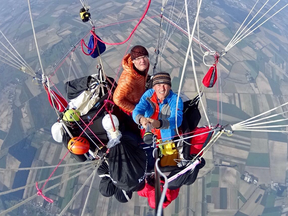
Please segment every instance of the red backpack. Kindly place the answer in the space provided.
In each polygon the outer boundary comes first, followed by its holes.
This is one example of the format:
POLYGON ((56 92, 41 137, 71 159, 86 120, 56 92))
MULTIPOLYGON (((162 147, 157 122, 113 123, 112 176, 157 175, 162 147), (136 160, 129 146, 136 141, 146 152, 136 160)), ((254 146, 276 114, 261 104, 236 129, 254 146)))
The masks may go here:
MULTIPOLYGON (((205 126, 203 127, 196 127, 196 128, 193 132, 193 136, 195 137, 192 137, 190 143, 191 143, 190 150, 190 155, 193 154, 198 154, 201 150, 201 149, 205 147, 210 140, 214 132, 209 126, 205 126), (197 135, 199 136, 194 136, 197 135)), ((202 154, 203 153, 199 154, 202 155, 202 154)))

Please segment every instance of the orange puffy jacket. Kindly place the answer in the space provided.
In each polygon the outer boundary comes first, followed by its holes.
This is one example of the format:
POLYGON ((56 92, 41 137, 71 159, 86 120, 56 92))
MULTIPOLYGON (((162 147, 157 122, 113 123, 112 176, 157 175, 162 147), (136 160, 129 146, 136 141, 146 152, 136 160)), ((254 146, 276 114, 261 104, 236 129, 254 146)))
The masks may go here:
POLYGON ((116 105, 126 112, 131 113, 145 91, 145 86, 148 74, 149 66, 147 68, 145 72, 146 75, 144 76, 141 75, 136 72, 133 67, 133 63, 131 59, 130 54, 128 54, 123 57, 122 63, 123 71, 118 81, 118 84, 113 96, 113 100, 116 105))

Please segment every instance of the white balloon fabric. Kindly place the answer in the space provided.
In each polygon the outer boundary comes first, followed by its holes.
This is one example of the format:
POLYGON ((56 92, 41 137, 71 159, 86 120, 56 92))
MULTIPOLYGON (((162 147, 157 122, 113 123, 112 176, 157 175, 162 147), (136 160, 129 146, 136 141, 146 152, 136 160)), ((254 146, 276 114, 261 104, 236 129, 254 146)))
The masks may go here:
POLYGON ((115 132, 114 130, 110 115, 106 114, 103 118, 102 121, 102 125, 105 130, 106 130, 109 140, 107 144, 107 148, 111 148, 120 143, 120 140, 122 136, 121 132, 118 130, 119 126, 119 122, 118 118, 114 115, 112 115, 111 114, 112 118, 115 128, 115 132))
MULTIPOLYGON (((113 125, 109 114, 107 114, 103 117, 102 121, 102 125, 105 130, 108 131, 112 129, 113 129, 113 125)), ((111 114, 114 125, 116 128, 117 130, 119 126, 119 121, 117 117, 116 116, 112 114, 112 116, 111 114)))
POLYGON ((63 139, 63 132, 64 134, 63 128, 61 123, 57 122, 53 124, 51 128, 51 133, 53 138, 56 142, 61 143, 63 139))

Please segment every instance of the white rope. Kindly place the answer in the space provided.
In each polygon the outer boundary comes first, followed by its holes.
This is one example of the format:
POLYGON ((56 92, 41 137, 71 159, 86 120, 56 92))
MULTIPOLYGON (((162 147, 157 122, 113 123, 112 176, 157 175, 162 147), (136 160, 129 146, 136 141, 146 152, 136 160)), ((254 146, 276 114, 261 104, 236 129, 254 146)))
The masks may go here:
MULTIPOLYGON (((34 184, 36 183, 32 183, 30 184, 16 188, 8 190, 9 191, 0 192, 0 196, 11 193, 17 191, 28 188, 36 185, 34 184)), ((49 179, 52 180, 62 177, 64 175, 70 174, 71 173, 80 171, 84 169, 89 166, 85 166, 87 167, 82 167, 72 170, 69 171, 53 177, 49 179)), ((39 180, 38 184, 44 183, 46 180, 47 179, 40 181, 39 180)))
MULTIPOLYGON (((28 198, 6 210, 1 212, 0 215, 0 216, 4 215, 2 216, 8 215, 6 214, 10 212, 15 209, 16 209, 26 203, 38 196, 37 194, 34 195, 28 198)), ((43 193, 51 190, 64 183, 64 182, 59 182, 61 183, 58 183, 48 188, 43 190, 43 193)), ((65 183, 66 182, 71 179, 76 177, 82 174, 82 173, 87 171, 88 170, 83 170, 78 173, 74 175, 69 177, 70 178, 65 179, 65 183)))
POLYGON ((15 48, 10 42, 8 39, 0 29, 0 32, 6 41, 18 56, 18 57, 13 54, 10 50, 11 49, 8 49, 1 41, 2 46, 14 56, 21 64, 22 65, 26 67, 31 73, 35 75, 35 72, 34 71, 30 66, 23 58, 15 48))
MULTIPOLYGON (((162 39, 161 43, 162 45, 161 44, 162 49, 160 53, 160 59, 162 56, 162 54, 164 50, 163 48, 166 41, 167 40, 168 40, 167 34, 168 36, 169 34, 171 25, 170 27, 170 25, 166 25, 165 30, 164 29, 165 34, 163 38, 162 39)), ((174 0, 172 7, 172 9, 170 9, 169 14, 169 18, 171 18, 174 11, 176 0, 174 0)), ((164 14, 161 15, 164 17, 164 14)))
POLYGON ((260 114, 250 118, 246 120, 240 122, 236 124, 237 126, 237 124, 242 125, 245 123, 250 121, 259 117, 267 114, 270 113, 275 110, 288 104, 288 102, 285 103, 269 110, 260 114))
POLYGON ((246 21, 248 17, 254 9, 259 0, 254 4, 248 15, 245 19, 241 26, 240 26, 238 30, 231 40, 225 48, 225 52, 226 52, 236 45, 238 43, 248 36, 277 14, 281 11, 286 7, 288 6, 288 4, 285 5, 257 26, 254 29, 253 27, 276 6, 281 0, 279 0, 270 8, 256 21, 247 29, 248 26, 254 19, 259 13, 266 5, 269 1, 270 0, 267 0, 264 4, 251 19, 246 26, 242 28, 242 27, 246 21), (240 33, 238 33, 240 30, 241 27, 242 29, 240 33), (244 33, 242 32, 245 31, 244 33), (235 35, 238 34, 237 36, 235 35))
MULTIPOLYGON (((170 34, 168 34, 170 29, 170 25, 165 26, 167 27, 168 26, 169 28, 167 33, 166 31, 166 35, 169 35, 166 38, 168 39, 164 40, 163 41, 162 50, 160 54, 161 54, 161 58, 162 57, 164 50, 165 50, 168 43, 168 42, 172 36, 174 32, 176 29, 176 27, 175 27, 172 29, 170 34)), ((184 14, 185 6, 182 7, 184 8, 182 8, 180 13, 179 14, 177 19, 176 22, 171 21, 172 19, 172 15, 167 19, 169 20, 175 24, 177 25, 180 21, 182 17, 184 14)), ((175 4, 173 7, 173 12, 174 10, 175 4)), ((189 0, 188 5, 190 1, 191 0, 189 0)))
POLYGON ((80 187, 76 193, 72 198, 63 209, 58 216, 63 216, 64 213, 66 213, 66 211, 74 201, 79 194, 81 192, 82 192, 83 189, 91 178, 94 176, 97 171, 96 168, 85 181, 81 187, 80 187))
POLYGON ((269 128, 278 128, 287 127, 288 125, 267 125, 265 126, 245 126, 244 128, 250 129, 254 129, 269 128))
MULTIPOLYGON (((98 149, 99 150, 100 150, 100 146, 99 148, 98 146, 88 133, 84 129, 78 122, 78 121, 75 120, 73 116, 71 117, 73 118, 75 122, 81 130, 87 137, 88 139, 89 137, 89 139, 98 149)), ((100 141, 101 140, 97 137, 99 136, 95 136, 96 139, 100 141)), ((91 130, 88 126, 87 129, 91 130)))
MULTIPOLYGON (((242 35, 246 35, 244 34, 246 33, 259 21, 271 10, 272 10, 272 7, 273 9, 275 5, 277 5, 279 1, 280 1, 282 0, 278 0, 278 2, 277 2, 268 10, 256 21, 254 23, 250 28, 246 30, 246 29, 249 25, 256 17, 262 10, 270 0, 267 0, 262 6, 251 19, 241 31, 238 35, 239 36, 235 37, 232 43, 232 44, 236 44, 234 43, 239 40, 239 37, 240 39, 242 35), (245 29, 246 31, 243 34, 243 32, 245 29)), ((253 9, 254 11, 254 6, 253 8, 250 12, 252 12, 253 9)), ((257 4, 258 0, 256 3, 257 4)), ((249 14, 250 16, 250 13, 249 14)))
POLYGON ((240 128, 236 127, 238 128, 232 128, 234 132, 235 131, 242 131, 257 132, 272 132, 283 133, 287 133, 288 131, 282 130, 258 130, 250 129, 240 128))
MULTIPOLYGON (((252 12, 259 1, 260 0, 257 0, 255 4, 253 5, 252 9, 251 9, 246 17, 236 32, 226 47, 230 47, 230 45, 235 38, 238 34, 238 33, 241 29, 244 24, 249 17, 252 12)), ((239 33, 242 33, 243 29, 242 31, 239 33)), ((226 49, 225 50, 226 52, 226 49)))
MULTIPOLYGON (((3 62, 3 63, 8 65, 19 70, 22 66, 20 64, 20 66, 16 63, 10 60, 4 56, 1 56, 0 54, 0 61, 3 62)), ((2 51, 1 49, 0 51, 2 51)))
POLYGON ((161 216, 162 214, 162 212, 163 208, 162 208, 165 198, 166 192, 168 188, 168 180, 166 176, 166 175, 163 174, 159 168, 158 164, 160 160, 159 157, 156 161, 155 165, 156 167, 157 172, 163 177, 165 182, 163 187, 163 191, 162 191, 160 200, 158 206, 157 212, 157 216, 161 216))
MULTIPOLYGON (((213 129, 212 129, 209 131, 194 135, 189 136, 184 138, 182 137, 178 139, 176 139, 174 140, 173 138, 173 142, 176 142, 188 139, 199 136, 209 133, 213 131, 217 131, 219 129, 215 128, 213 129)), ((168 143, 160 143, 162 144, 157 144, 157 146, 161 146, 166 144, 168 143)), ((189 145, 193 145, 192 144, 185 142, 189 145)))
MULTIPOLYGON (((242 33, 254 19, 259 13, 266 5, 270 0, 267 0, 263 5, 246 25, 239 34, 234 40, 233 45, 239 41, 241 40, 239 39, 244 37, 243 36, 255 25, 268 13, 282 0, 279 0, 268 10, 256 21, 243 33, 242 33)), ((252 30, 248 33, 250 34, 255 30, 252 30)), ((268 20, 271 18, 267 19, 268 20)))
MULTIPOLYGON (((177 98, 176 103, 175 119, 176 129, 178 136, 183 137, 179 135, 179 133, 177 125, 177 116, 178 104, 181 90, 184 77, 186 69, 186 67, 189 55, 189 51, 191 54, 191 59, 193 71, 195 79, 195 82, 197 90, 198 95, 201 95, 199 88, 199 86, 196 73, 195 64, 194 60, 192 47, 193 37, 197 23, 197 20, 199 16, 200 10, 202 4, 202 0, 200 0, 199 7, 197 8, 197 12, 196 14, 194 23, 191 35, 188 35, 189 40, 189 44, 187 50, 184 63, 180 80, 179 85, 177 98)), ((200 97, 200 103, 203 109, 203 112, 209 126, 210 127, 211 125, 206 112, 205 109, 202 99, 202 97, 200 97)))
MULTIPOLYGON (((201 51, 203 55, 204 53, 204 52, 201 45, 200 36, 200 28, 199 30, 200 26, 199 21, 201 19, 197 19, 197 36, 198 38, 200 51, 201 51)), ((197 9, 199 6, 199 0, 197 0, 197 9)))
POLYGON ((217 67, 219 76, 218 80, 219 80, 220 96, 220 123, 222 126, 223 114, 223 105, 222 90, 222 76, 220 68, 220 66, 218 63, 218 69, 217 67))
POLYGON ((199 158, 202 158, 206 153, 220 137, 224 132, 223 130, 220 131, 218 131, 210 140, 205 147, 201 149, 198 153, 193 159, 192 161, 196 160, 198 157, 199 155, 200 157, 199 158), (203 151, 203 154, 201 156, 200 155, 203 151))
POLYGON ((277 120, 270 121, 264 122, 263 122, 252 124, 248 124, 242 125, 246 127, 251 127, 261 125, 274 123, 283 121, 287 121, 288 119, 279 119, 277 120))
POLYGON ((84 216, 85 211, 88 201, 88 199, 90 195, 94 181, 95 177, 97 172, 95 171, 98 169, 95 169, 93 173, 93 175, 90 185, 87 195, 85 201, 82 212, 81 216, 84 216))
MULTIPOLYGON (((284 6, 276 12, 271 16, 264 21, 253 29, 251 31, 245 35, 244 35, 239 39, 234 43, 236 44, 238 43, 247 37, 257 29, 260 27, 272 18, 277 14, 283 10, 284 8, 288 6, 288 4, 287 4, 284 6)), ((248 32, 252 27, 252 26, 247 30, 248 32)))
POLYGON ((1 55, 1 57, 12 63, 13 63, 19 67, 17 68, 25 67, 25 65, 24 65, 19 61, 17 61, 17 57, 12 53, 11 52, 4 44, 2 44, 1 40, 0 43, 6 50, 6 51, 10 52, 11 56, 12 55, 11 57, 8 53, 1 49, 0 50, 4 55, 1 55), (5 57, 7 56, 10 60, 9 60, 5 57), (14 57, 14 58, 12 57, 13 55, 14 57))
POLYGON ((42 71, 42 74, 45 74, 44 71, 42 64, 41 58, 39 50, 36 36, 34 27, 32 14, 30 4, 30 0, 27 0, 28 2, 29 13, 30 17, 31 23, 33 34, 34 39, 37 53, 39 61, 40 67, 42 71))
POLYGON ((258 122, 264 120, 265 119, 269 119, 283 114, 288 113, 288 111, 284 111, 286 112, 283 112, 275 114, 265 117, 251 121, 241 124, 242 125, 244 126, 249 125, 254 125, 250 123, 253 123, 258 122))
POLYGON ((67 164, 55 165, 39 167, 34 167, 18 168, 13 169, 15 168, 7 169, 0 168, 0 172, 12 171, 29 170, 36 170, 41 169, 54 168, 58 166, 58 167, 64 167, 80 165, 86 166, 84 165, 95 163, 95 161, 86 161, 88 162, 84 161, 86 162, 79 162, 75 163, 67 164))
MULTIPOLYGON (((190 29, 189 14, 188 9, 187 0, 184 0, 185 12, 186 16, 186 20, 187 32, 190 33, 190 29)), ((196 18, 195 16, 195 20, 198 20, 197 16, 196 18)), ((190 38, 188 34, 188 38, 190 42, 190 38)))
POLYGON ((54 92, 51 91, 50 84, 50 80, 47 76, 44 75, 44 71, 42 70, 43 71, 42 76, 43 77, 45 76, 45 79, 42 79, 42 83, 45 83, 46 80, 46 84, 48 88, 48 93, 49 91, 48 97, 49 95, 52 103, 52 107, 53 107, 56 114, 58 118, 59 120, 60 118, 60 114, 59 116, 58 109, 56 107, 54 100, 60 102, 62 106, 64 107, 62 103, 60 101, 60 100, 55 99, 57 98, 55 94, 54 96, 54 92))
POLYGON ((0 216, 7 216, 7 212, 8 213, 17 208, 23 205, 31 200, 32 200, 37 197, 37 194, 34 194, 34 195, 28 198, 21 202, 14 205, 12 205, 14 206, 10 208, 1 212, 0 211, 0 216))

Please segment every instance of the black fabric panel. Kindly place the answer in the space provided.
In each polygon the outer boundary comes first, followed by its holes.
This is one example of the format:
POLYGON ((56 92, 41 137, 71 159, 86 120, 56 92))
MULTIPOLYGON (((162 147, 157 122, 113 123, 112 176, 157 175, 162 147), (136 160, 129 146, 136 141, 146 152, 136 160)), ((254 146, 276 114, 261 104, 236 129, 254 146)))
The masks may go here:
POLYGON ((67 98, 70 99, 76 98, 79 94, 80 95, 82 91, 84 91, 88 89, 88 84, 91 79, 91 76, 86 76, 81 78, 80 78, 66 82, 65 85, 65 89, 67 94, 67 98))
POLYGON ((126 192, 126 193, 129 198, 129 199, 128 201, 124 194, 122 190, 116 187, 114 196, 119 202, 123 203, 127 203, 132 197, 132 192, 126 192))
POLYGON ((99 192, 105 197, 110 197, 114 195, 116 188, 116 187, 113 183, 111 179, 108 177, 103 177, 100 182, 99 187, 99 192))
POLYGON ((97 173, 99 176, 105 174, 109 174, 109 168, 107 163, 104 159, 103 161, 99 167, 98 166, 97 173))
POLYGON ((133 134, 127 133, 128 134, 123 133, 121 140, 121 143, 111 148, 109 152, 109 157, 108 161, 109 167, 109 172, 112 179, 114 183, 117 187, 126 191, 133 191, 138 190, 139 186, 143 184, 146 170, 146 155, 144 150, 140 148, 137 144, 137 138, 133 134))

